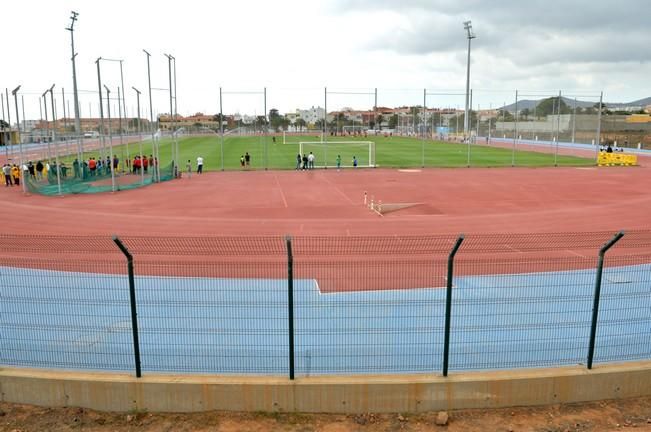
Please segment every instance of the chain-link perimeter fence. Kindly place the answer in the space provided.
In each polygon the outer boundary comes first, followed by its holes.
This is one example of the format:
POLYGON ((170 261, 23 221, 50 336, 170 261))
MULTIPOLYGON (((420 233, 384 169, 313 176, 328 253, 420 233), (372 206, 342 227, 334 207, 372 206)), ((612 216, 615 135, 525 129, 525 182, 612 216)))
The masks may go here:
POLYGON ((0 365, 67 369, 135 371, 136 376, 149 372, 284 375, 430 373, 447 375, 451 371, 541 367, 639 360, 651 358, 651 231, 632 231, 622 235, 611 232, 453 236, 329 237, 128 237, 124 238, 2 235, 0 239, 6 247, 0 255, 0 365))

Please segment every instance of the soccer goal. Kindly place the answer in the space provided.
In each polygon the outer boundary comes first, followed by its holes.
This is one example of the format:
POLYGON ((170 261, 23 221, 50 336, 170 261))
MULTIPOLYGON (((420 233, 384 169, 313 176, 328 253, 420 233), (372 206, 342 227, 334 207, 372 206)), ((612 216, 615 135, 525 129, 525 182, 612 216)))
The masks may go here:
POLYGON ((353 167, 355 159, 357 162, 357 167, 376 167, 375 152, 375 142, 369 141, 331 141, 327 142, 319 141, 315 141, 309 142, 303 141, 299 143, 299 154, 306 155, 313 154, 315 158, 315 167, 324 168, 336 168, 338 157, 341 161, 341 167, 353 167))
POLYGON ((367 125, 346 125, 342 127, 342 130, 344 134, 348 134, 363 133, 369 129, 367 125))

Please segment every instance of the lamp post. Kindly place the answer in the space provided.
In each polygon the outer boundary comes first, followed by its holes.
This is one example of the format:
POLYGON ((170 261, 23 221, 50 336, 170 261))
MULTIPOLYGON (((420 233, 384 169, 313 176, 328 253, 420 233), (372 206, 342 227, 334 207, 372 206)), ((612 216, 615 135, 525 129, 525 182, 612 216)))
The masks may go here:
POLYGON ((172 62, 174 62, 174 71, 175 69, 175 57, 169 54, 164 54, 164 56, 168 58, 169 82, 170 102, 170 120, 172 124, 172 133, 174 140, 174 145, 172 150, 173 160, 174 158, 173 167, 173 174, 175 178, 178 174, 178 143, 175 128, 175 123, 174 108, 173 99, 175 91, 175 86, 174 88, 174 92, 173 94, 172 73, 172 62))
MULTIPOLYGON (((124 98, 124 91, 123 68, 123 59, 100 58, 102 61, 119 62, 120 66, 121 87, 122 91, 122 95, 118 94, 119 121, 120 139, 120 143, 122 146, 123 142, 122 114, 123 112, 126 120, 126 110, 124 98)), ((129 144, 127 139, 127 154, 127 158, 129 155, 129 144)), ((120 93, 120 89, 118 87, 118 93, 120 93)))
POLYGON ((103 158, 104 154, 104 135, 105 131, 104 124, 103 101, 102 94, 102 87, 100 67, 100 63, 101 57, 96 60, 97 69, 98 83, 99 105, 100 113, 100 143, 101 145, 100 158, 103 158))
MULTIPOLYGON (((25 164, 24 163, 23 148, 22 143, 22 139, 19 139, 20 163, 20 170, 23 174, 23 180, 22 184, 23 188, 23 192, 26 193, 27 192, 26 185, 26 180, 29 175, 29 172, 26 173, 24 169, 25 164)), ((21 87, 20 85, 13 90, 12 91, 12 95, 14 96, 16 116, 18 126, 20 124, 19 117, 18 102, 17 97, 17 93, 21 87)), ((10 135, 11 133, 11 126, 10 128, 10 135)), ((9 106, 8 109, 9 112, 9 106)))
POLYGON ((51 152, 50 139, 50 135, 47 105, 47 97, 46 97, 49 90, 49 89, 43 93, 41 97, 43 98, 46 127, 46 137, 48 156, 48 165, 51 160, 51 152))
POLYGON ((465 108, 464 125, 464 137, 468 136, 469 128, 469 116, 470 78, 470 65, 471 43, 472 38, 473 40, 477 36, 473 33, 471 21, 464 21, 464 28, 467 32, 468 45, 467 58, 466 90, 465 108))
POLYGON ((7 110, 7 121, 9 129, 9 139, 12 143, 12 145, 14 144, 11 135, 11 113, 9 95, 8 88, 5 88, 5 94, 7 110))
POLYGON ((108 128, 109 132, 109 167, 111 175, 112 192, 115 192, 115 177, 114 173, 113 152, 112 142, 111 123, 110 95, 110 90, 105 84, 104 86, 107 95, 106 100, 107 98, 107 111, 109 124, 108 128))
POLYGON ((155 159, 154 163, 155 165, 155 169, 154 171, 156 180, 160 182, 160 160, 159 149, 156 140, 154 128, 154 124, 153 119, 154 119, 152 97, 151 79, 150 66, 150 60, 151 54, 143 49, 143 51, 147 56, 148 85, 149 95, 149 102, 150 124, 150 128, 152 136, 152 148, 154 155, 155 159))
POLYGON ((52 140, 54 144, 55 148, 55 157, 56 173, 58 190, 58 194, 61 195, 60 167, 59 163, 58 154, 58 146, 56 140, 56 118, 54 101, 53 96, 53 90, 56 84, 53 84, 45 93, 49 92, 51 97, 51 105, 53 125, 52 130, 52 140))
POLYGON ((76 55, 74 45, 74 25, 77 19, 78 13, 74 11, 71 11, 71 25, 65 29, 70 31, 71 39, 71 51, 72 53, 71 58, 72 66, 73 88, 75 115, 75 132, 77 136, 78 148, 78 158, 81 162, 83 151, 82 147, 81 134, 80 118, 76 72, 76 66, 75 61, 76 55))
MULTIPOLYGON (((141 128, 140 127, 140 96, 141 92, 136 88, 132 86, 132 89, 136 92, 137 96, 137 128, 139 136, 139 138, 140 152, 141 158, 143 153, 142 148, 142 138, 140 135, 141 128)), ((141 169, 141 183, 144 184, 144 170, 141 169)), ((154 171, 154 174, 156 169, 155 167, 151 167, 153 173, 154 171)), ((152 152, 155 153, 153 149, 153 141, 152 144, 152 152)))

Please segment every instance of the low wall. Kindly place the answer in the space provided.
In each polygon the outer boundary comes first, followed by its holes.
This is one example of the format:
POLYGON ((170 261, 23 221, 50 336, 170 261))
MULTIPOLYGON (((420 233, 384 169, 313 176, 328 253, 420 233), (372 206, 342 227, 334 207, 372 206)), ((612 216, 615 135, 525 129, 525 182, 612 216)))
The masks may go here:
POLYGON ((434 375, 306 377, 292 381, 282 377, 183 376, 149 375, 139 379, 125 374, 62 372, 8 368, 0 369, 0 393, 3 401, 54 407, 70 406, 109 411, 185 412, 215 410, 353 413, 372 412, 419 412, 460 409, 539 405, 646 396, 651 395, 651 361, 599 366, 590 371, 583 366, 544 369, 500 371, 454 374, 446 378, 434 375))

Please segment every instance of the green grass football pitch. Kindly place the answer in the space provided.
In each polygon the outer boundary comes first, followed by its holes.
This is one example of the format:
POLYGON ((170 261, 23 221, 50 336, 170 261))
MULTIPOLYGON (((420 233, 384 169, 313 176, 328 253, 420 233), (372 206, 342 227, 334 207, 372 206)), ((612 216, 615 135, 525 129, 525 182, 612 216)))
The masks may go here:
MULTIPOLYGON (((337 141, 373 141, 375 145, 374 153, 375 163, 378 167, 395 167, 399 168, 422 167, 464 167, 468 165, 468 145, 464 144, 435 141, 404 137, 388 137, 374 136, 365 138, 329 137, 327 145, 306 145, 304 151, 314 151, 317 166, 322 166, 326 160, 328 166, 335 166, 337 155, 341 156, 342 166, 351 166, 353 155, 357 158, 360 166, 368 165, 369 153, 368 144, 337 144, 337 141)), ((180 170, 184 172, 188 158, 196 169, 196 159, 199 155, 204 158, 204 170, 212 171, 224 169, 240 169, 240 157, 247 152, 251 155, 251 169, 294 169, 300 141, 319 141, 316 136, 291 137, 291 142, 283 143, 282 137, 277 137, 274 143, 271 136, 226 136, 222 142, 219 136, 200 136, 179 138, 180 170)), ((595 164, 594 159, 559 155, 555 158, 553 153, 522 151, 481 145, 470 145, 470 166, 481 167, 524 166, 530 167, 559 166, 590 166, 595 164)), ((167 138, 160 141, 160 155, 162 165, 170 162, 172 158, 171 139, 167 138)), ((127 146, 113 146, 113 152, 123 161, 127 155, 127 146)), ((132 157, 140 152, 140 143, 131 143, 128 152, 132 157)), ((142 152, 147 155, 151 154, 151 141, 142 141, 142 152)), ((99 157, 99 151, 86 152, 84 157, 99 157)))

